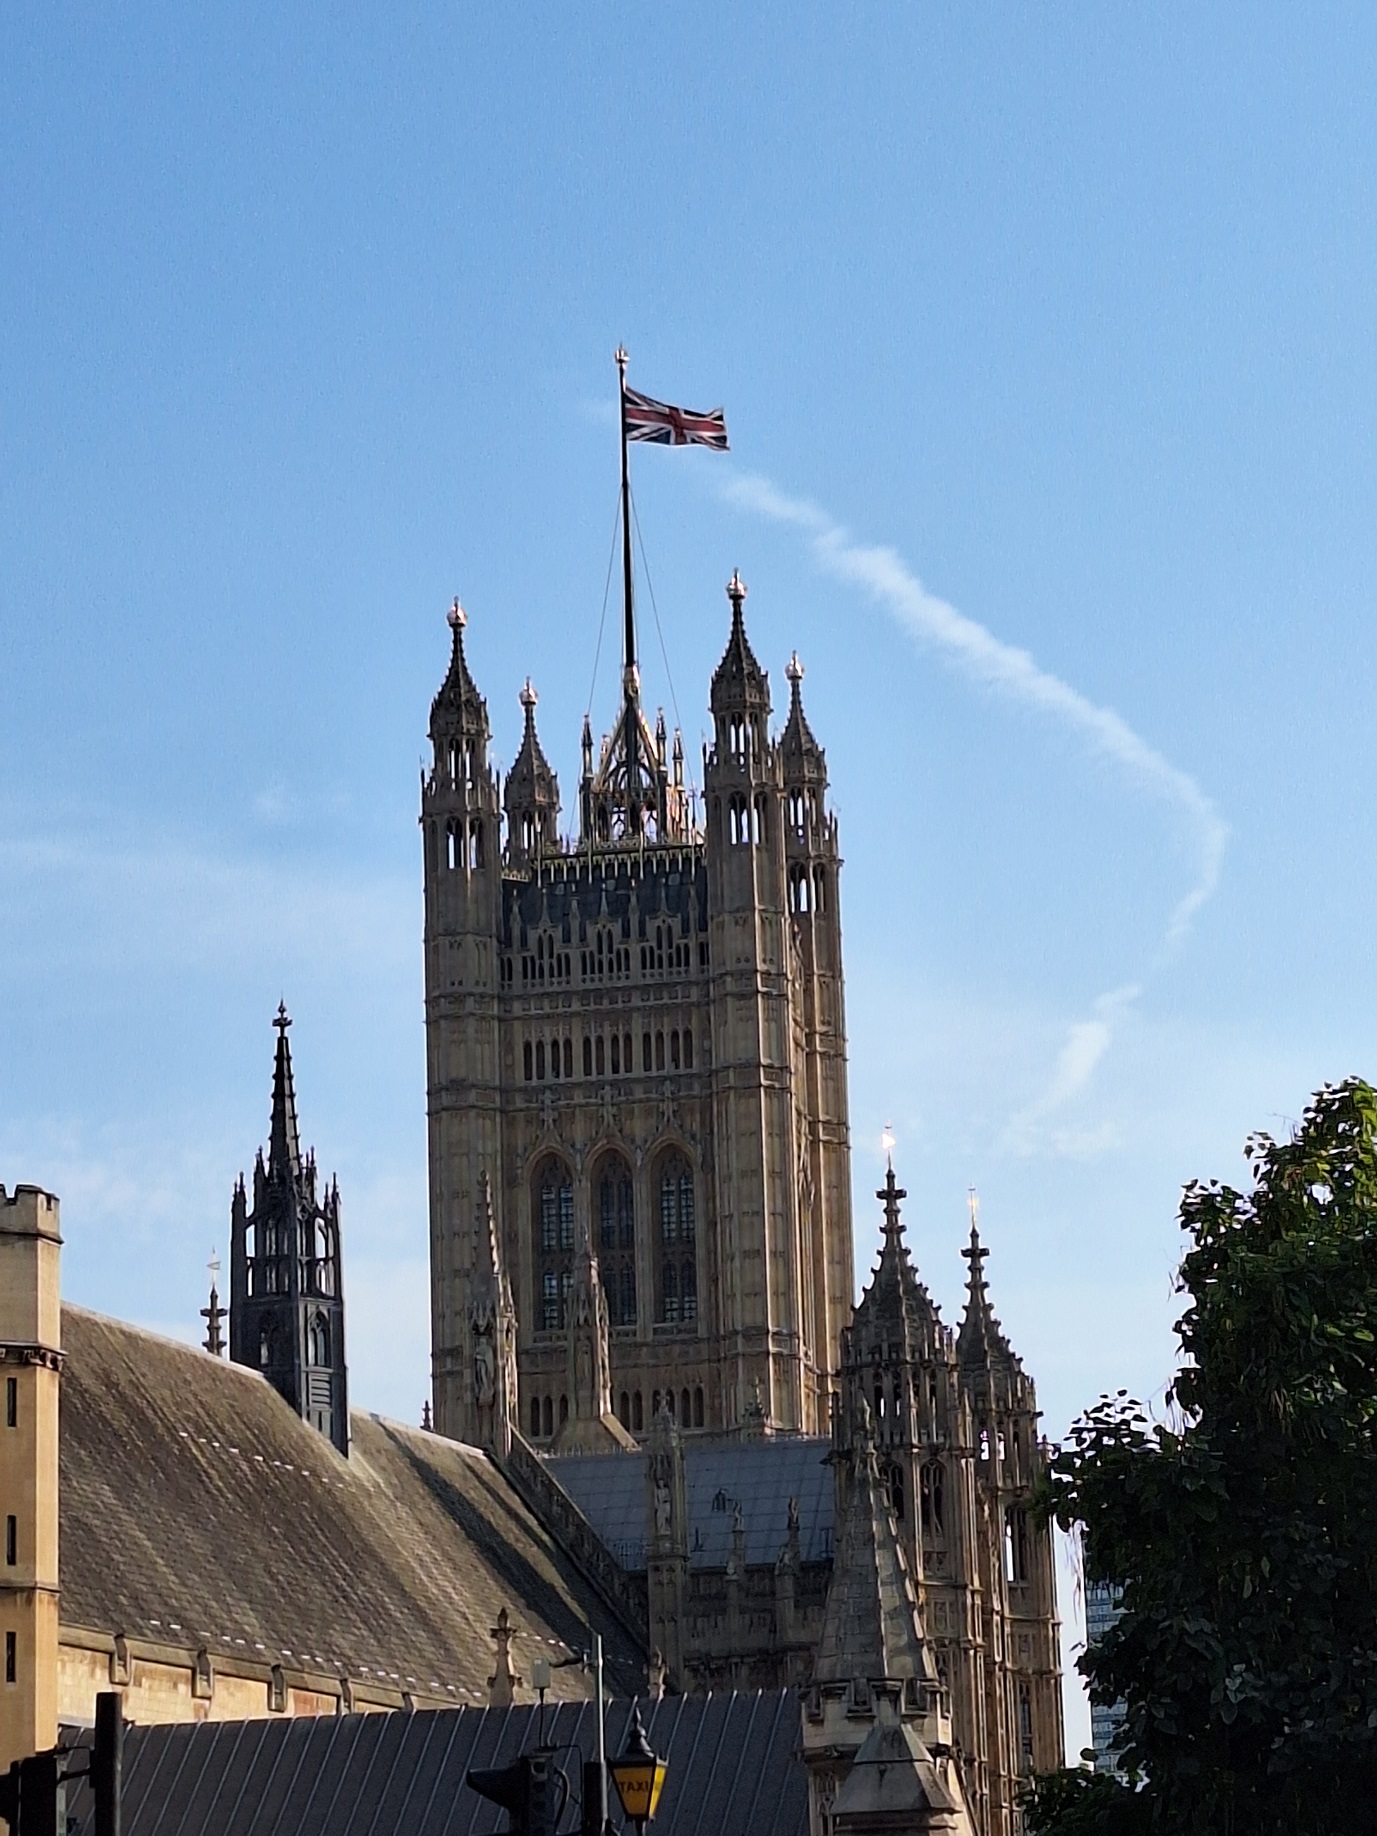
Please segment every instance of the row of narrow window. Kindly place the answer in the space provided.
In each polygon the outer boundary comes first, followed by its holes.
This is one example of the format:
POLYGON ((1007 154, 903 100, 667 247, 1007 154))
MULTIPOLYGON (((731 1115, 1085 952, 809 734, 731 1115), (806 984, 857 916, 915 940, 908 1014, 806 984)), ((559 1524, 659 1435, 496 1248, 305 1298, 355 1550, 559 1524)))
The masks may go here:
MULTIPOLYGON (((523 987, 566 986, 573 984, 573 952, 560 946, 555 937, 541 935, 533 948, 520 952, 520 979, 523 987)), ((613 932, 599 929, 592 944, 579 951, 580 977, 583 983, 630 980, 632 957, 631 946, 615 942, 613 932)), ((687 939, 673 937, 673 926, 656 926, 656 937, 639 945, 640 968, 642 976, 688 972, 693 962, 693 944, 687 939)), ((503 986, 516 986, 516 957, 503 955, 500 970, 503 986)), ((698 968, 707 969, 709 957, 707 940, 700 940, 697 947, 698 968)))
POLYGON ((752 800, 740 795, 733 795, 727 799, 727 833, 731 845, 761 845, 768 842, 768 817, 766 799, 760 796, 752 800))
MULTIPOLYGON (((309 1320, 307 1334, 307 1349, 308 1363, 314 1367, 329 1367, 331 1362, 331 1342, 329 1321, 323 1314, 317 1313, 309 1320)), ((267 1369, 275 1362, 277 1345, 276 1336, 272 1327, 266 1325, 261 1329, 259 1346, 260 1368, 267 1369)))
POLYGON ((811 872, 805 864, 797 863, 790 866, 788 878, 789 911, 794 914, 823 913, 828 909, 828 886, 826 869, 816 866, 811 872))
MULTIPOLYGON (((662 1406, 684 1427, 703 1427, 705 1422, 704 1393, 701 1386, 696 1386, 691 1390, 686 1387, 680 1391, 676 1406, 676 1395, 672 1389, 653 1391, 651 1408, 652 1418, 659 1413, 662 1406)), ((628 1425, 625 1415, 626 1393, 622 1392, 619 1402, 619 1417, 624 1427, 628 1425)), ((639 1404, 639 1392, 636 1399, 639 1404)))
MULTIPOLYGON (((659 1229, 653 1252, 656 1287, 656 1319, 663 1324, 693 1324, 698 1316, 695 1189, 693 1173, 683 1155, 675 1152, 662 1161, 658 1186, 659 1229)), ((616 1155, 604 1160, 593 1191, 599 1273, 613 1326, 635 1326, 637 1318, 635 1191, 630 1168, 616 1155)), ((547 1160, 538 1179, 534 1223, 541 1329, 551 1333, 565 1328, 573 1279, 575 1237, 572 1177, 564 1163, 553 1156, 547 1160)))
MULTIPOLYGON (((702 1385, 680 1391, 677 1403, 674 1391, 653 1391, 651 1417, 658 1413, 662 1402, 684 1427, 702 1428, 705 1424, 705 1400, 702 1385)), ((549 1440, 568 1419, 569 1405, 567 1394, 561 1394, 557 1400, 549 1394, 531 1397, 528 1412, 531 1438, 549 1440)), ((622 1390, 618 1396, 617 1414, 622 1426, 632 1433, 644 1432, 646 1424, 643 1391, 622 1390)))
MULTIPOLYGON (((455 818, 445 825, 441 839, 444 866, 450 871, 483 869, 486 861, 485 828, 482 820, 455 818)), ((435 833, 432 829, 430 837, 430 863, 432 870, 437 867, 435 833)))
MULTIPOLYGON (((632 1074, 636 1069, 632 1033, 585 1035, 582 1042, 582 1074, 585 1078, 632 1074)), ((640 1070, 645 1073, 694 1069, 694 1042, 691 1028, 642 1032, 640 1070)), ((525 1082, 570 1079, 575 1075, 573 1040, 553 1038, 547 1043, 543 1038, 523 1043, 523 1077, 525 1082)))

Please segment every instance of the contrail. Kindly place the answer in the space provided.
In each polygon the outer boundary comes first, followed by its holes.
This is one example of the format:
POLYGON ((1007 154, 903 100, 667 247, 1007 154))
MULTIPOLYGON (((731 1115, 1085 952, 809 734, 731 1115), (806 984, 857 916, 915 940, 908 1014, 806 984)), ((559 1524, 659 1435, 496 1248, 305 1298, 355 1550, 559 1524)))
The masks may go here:
MULTIPOLYGON (((1037 663, 1028 652, 1002 641, 986 628, 928 590, 893 548, 861 544, 815 504, 786 495, 763 476, 742 474, 721 488, 727 501, 805 532, 817 564, 838 579, 866 590, 913 637, 936 649, 968 678, 1050 716, 1088 742, 1092 750, 1113 761, 1149 793, 1183 813, 1196 834, 1198 863, 1194 880, 1170 913, 1158 959, 1163 960, 1181 944, 1195 916, 1217 888, 1229 829, 1197 781, 1144 741, 1115 710, 1098 705, 1037 663)), ((1084 1084, 1109 1043, 1109 1016, 1126 1005, 1123 990, 1097 1001, 1095 1018, 1073 1028, 1047 1096, 1034 1106, 1039 1115, 1065 1100, 1084 1084)))

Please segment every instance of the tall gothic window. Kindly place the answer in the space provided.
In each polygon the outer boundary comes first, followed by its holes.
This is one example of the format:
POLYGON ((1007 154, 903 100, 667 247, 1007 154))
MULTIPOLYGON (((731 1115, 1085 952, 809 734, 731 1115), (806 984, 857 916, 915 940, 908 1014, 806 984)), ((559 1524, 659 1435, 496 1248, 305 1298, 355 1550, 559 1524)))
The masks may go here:
POLYGON ((693 1323, 697 1318, 695 1190, 692 1170, 682 1154, 674 1152, 661 1161, 658 1180, 659 1229, 658 1234, 659 1296, 658 1318, 665 1323, 693 1323))
POLYGON ((615 1327, 635 1325, 636 1315, 634 1190, 630 1166, 618 1155, 610 1155, 602 1161, 594 1183, 599 1271, 608 1306, 610 1323, 615 1327))
POLYGON ((572 1280, 574 1235, 573 1190, 570 1172, 562 1161, 553 1157, 546 1160, 538 1173, 534 1191, 534 1225, 540 1329, 553 1332, 563 1327, 572 1280))
POLYGON ((920 1518, 923 1535, 940 1542, 944 1537, 945 1527, 944 1523, 943 1470, 941 1463, 934 1460, 924 1464, 920 1472, 920 1518))

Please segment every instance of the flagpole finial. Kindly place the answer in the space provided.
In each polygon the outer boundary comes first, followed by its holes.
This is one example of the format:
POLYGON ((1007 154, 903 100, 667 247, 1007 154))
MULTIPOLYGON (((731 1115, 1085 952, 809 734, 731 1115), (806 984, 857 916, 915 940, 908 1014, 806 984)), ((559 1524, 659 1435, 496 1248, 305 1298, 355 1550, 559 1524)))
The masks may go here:
POLYGON ((629 358, 629 354, 624 346, 619 343, 613 358, 619 369, 624 372, 629 358))

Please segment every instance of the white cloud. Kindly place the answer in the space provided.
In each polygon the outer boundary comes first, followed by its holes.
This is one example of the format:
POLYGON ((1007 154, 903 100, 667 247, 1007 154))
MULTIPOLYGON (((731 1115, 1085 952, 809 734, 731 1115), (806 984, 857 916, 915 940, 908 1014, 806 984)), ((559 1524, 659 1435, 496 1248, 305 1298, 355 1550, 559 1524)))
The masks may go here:
MULTIPOLYGON (((861 544, 814 503, 788 496, 761 475, 738 475, 721 488, 732 504, 802 531, 818 566, 838 579, 867 591, 909 636, 934 649, 972 683, 1004 695, 1059 723, 1121 769, 1139 789, 1171 807, 1188 825, 1195 841, 1196 867, 1193 880, 1168 913, 1154 967, 1166 960, 1182 943, 1195 917, 1217 887, 1229 830, 1211 800, 1191 776, 1152 747, 1113 709, 1100 706, 1036 662, 1029 652, 1001 641, 988 629, 930 592, 893 547, 861 544)), ((1072 1023, 1044 1091, 1015 1117, 1010 1130, 1028 1152, 1040 1147, 1081 1157, 1109 1143, 1102 1129, 1058 1131, 1046 1127, 1054 1115, 1084 1090, 1112 1043, 1114 1024, 1141 991, 1137 984, 1100 995, 1090 1016, 1072 1023)))

